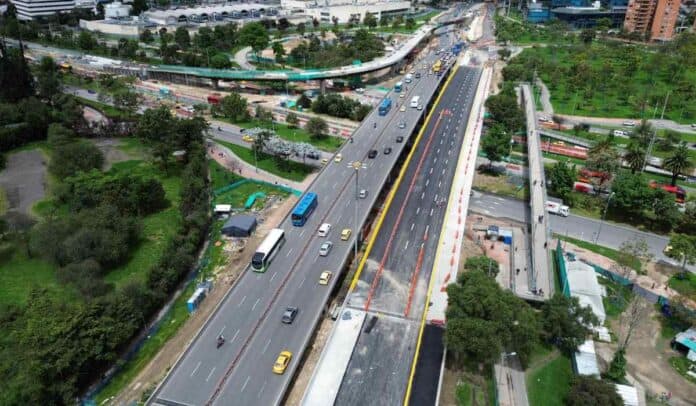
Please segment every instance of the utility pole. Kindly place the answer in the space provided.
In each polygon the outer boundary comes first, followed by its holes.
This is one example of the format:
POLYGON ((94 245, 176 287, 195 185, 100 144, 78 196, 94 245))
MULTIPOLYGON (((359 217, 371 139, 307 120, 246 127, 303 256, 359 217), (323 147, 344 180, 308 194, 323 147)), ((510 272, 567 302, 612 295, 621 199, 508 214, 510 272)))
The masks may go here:
POLYGON ((610 202, 615 193, 613 191, 609 196, 601 219, 597 233, 595 237, 594 244, 597 244, 601 231, 603 223, 604 223, 608 208, 610 202))
POLYGON ((671 91, 672 90, 668 91, 667 95, 666 95, 660 119, 663 119, 664 117, 665 112, 667 103, 668 101, 669 96, 670 96, 671 91))

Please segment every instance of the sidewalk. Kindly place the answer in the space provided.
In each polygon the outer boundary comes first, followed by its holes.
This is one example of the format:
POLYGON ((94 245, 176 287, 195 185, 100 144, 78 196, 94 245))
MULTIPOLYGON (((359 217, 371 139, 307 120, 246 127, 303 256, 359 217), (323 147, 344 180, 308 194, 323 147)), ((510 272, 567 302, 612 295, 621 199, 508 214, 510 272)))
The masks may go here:
POLYGON ((528 406, 529 404, 526 389, 525 373, 522 369, 517 356, 513 353, 509 354, 501 354, 501 362, 494 364, 494 373, 496 384, 497 398, 499 406, 528 406))
POLYGON ((247 178, 265 181, 266 182, 286 186, 304 192, 309 186, 317 175, 317 173, 313 173, 309 175, 301 182, 292 181, 270 173, 261 169, 255 169, 254 166, 248 163, 237 156, 229 149, 219 144, 215 143, 207 148, 209 156, 221 165, 234 173, 247 178))

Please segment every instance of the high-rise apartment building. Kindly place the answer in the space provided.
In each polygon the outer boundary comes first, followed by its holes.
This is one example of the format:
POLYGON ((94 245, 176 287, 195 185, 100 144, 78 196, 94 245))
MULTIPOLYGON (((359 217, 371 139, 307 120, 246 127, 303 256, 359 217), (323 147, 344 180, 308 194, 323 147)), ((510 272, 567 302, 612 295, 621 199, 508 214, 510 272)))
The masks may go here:
POLYGON ((624 23, 624 28, 629 32, 637 32, 644 35, 652 41, 664 41, 671 40, 675 31, 675 26, 678 19, 679 11, 681 0, 630 0, 628 6, 624 23))

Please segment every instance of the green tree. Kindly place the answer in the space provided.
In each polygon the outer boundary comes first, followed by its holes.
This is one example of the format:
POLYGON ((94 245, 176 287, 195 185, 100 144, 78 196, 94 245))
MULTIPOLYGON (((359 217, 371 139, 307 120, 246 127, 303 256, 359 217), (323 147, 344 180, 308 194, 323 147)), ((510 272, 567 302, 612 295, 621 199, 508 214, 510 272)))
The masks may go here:
POLYGON ((231 67, 232 66, 228 56, 224 54, 221 53, 217 53, 210 58, 210 64, 212 68, 219 69, 227 69, 231 67))
POLYGON ((272 112, 267 109, 263 108, 261 105, 257 105, 255 111, 255 118, 260 121, 267 124, 272 124, 273 122, 273 116, 272 112))
POLYGON ((547 175, 548 182, 548 187, 551 192, 566 201, 570 199, 576 177, 576 169, 575 165, 571 165, 565 161, 558 161, 552 166, 547 175))
POLYGON ((405 22, 405 28, 409 30, 413 30, 415 28, 416 24, 415 20, 411 17, 408 17, 405 22))
POLYGON ((690 235, 696 235, 696 204, 692 203, 687 203, 684 214, 682 217, 676 230, 677 232, 690 235))
POLYGON ((325 138, 328 130, 328 126, 325 120, 319 117, 313 117, 308 120, 305 126, 305 130, 309 133, 312 138, 316 139, 320 139, 325 138))
POLYGON ((138 109, 140 105, 140 98, 139 94, 135 92, 128 89, 122 89, 113 93, 112 98, 114 105, 118 108, 126 111, 131 114, 134 114, 138 109))
POLYGON ((680 175, 685 174, 694 166, 694 164, 690 157, 688 148, 686 143, 681 143, 674 151, 673 153, 664 160, 663 168, 672 172, 671 186, 675 186, 677 180, 680 175))
POLYGON ((252 148, 256 154, 260 154, 264 152, 268 140, 274 135, 271 131, 265 130, 256 134, 252 148))
POLYGON ((628 145, 624 154, 623 158, 627 163, 631 170, 631 173, 635 174, 636 172, 641 171, 645 162, 645 158, 646 152, 643 146, 639 142, 632 140, 628 145))
POLYGON ((244 25, 239 31, 238 35, 238 39, 240 43, 251 47, 255 54, 256 54, 267 47, 270 41, 268 32, 262 23, 257 22, 253 22, 244 25))
POLYGON ((492 167, 493 162, 498 162, 509 155, 511 146, 510 144, 511 136, 506 131, 503 126, 499 124, 495 124, 488 130, 481 143, 481 148, 486 155, 489 161, 489 167, 492 167))
POLYGON ((298 116, 293 112, 289 112, 286 116, 285 120, 289 127, 294 128, 298 127, 299 121, 298 116))
POLYGON ((668 245, 670 248, 666 252, 667 256, 676 260, 680 261, 681 270, 682 276, 687 274, 686 264, 692 265, 696 264, 696 235, 691 235, 675 233, 670 236, 670 241, 668 245))
POLYGON ((396 16, 392 21, 392 28, 394 29, 398 29, 403 23, 403 18, 400 14, 399 16, 396 16))
POLYGON ((297 24, 296 29, 297 33, 301 36, 302 36, 305 34, 306 30, 306 24, 303 22, 301 22, 297 24))
POLYGON ((34 90, 33 86, 34 84, 32 76, 24 56, 24 48, 7 48, 5 41, 0 41, 0 101, 9 102, 16 102, 33 94, 34 90))
POLYGON ((378 21, 374 14, 370 13, 371 12, 366 12, 363 20, 363 24, 371 29, 374 29, 377 25, 378 21))
POLYGON ((302 107, 306 109, 312 107, 312 101, 309 97, 304 94, 303 93, 297 101, 297 105, 302 107))
POLYGON ((388 27, 389 25, 390 20, 389 16, 385 15, 383 15, 380 17, 379 24, 381 27, 388 27))
POLYGON ((610 383, 588 376, 576 375, 573 379, 571 387, 566 397, 565 402, 565 406, 592 406, 596 405, 611 406, 621 406, 624 404, 622 399, 618 394, 614 386, 610 383))
POLYGON ((276 62, 281 64, 284 62, 285 50, 285 49, 281 41, 276 41, 272 43, 272 48, 276 62))
POLYGON ((191 45, 191 40, 189 32, 186 27, 181 26, 176 29, 174 36, 174 42, 182 49, 188 49, 191 45))
POLYGON ((40 97, 48 101, 51 105, 53 98, 61 92, 61 82, 55 61, 50 57, 42 57, 39 68, 36 74, 36 83, 37 91, 40 97))
POLYGON ((611 28, 612 24, 612 20, 609 18, 604 17, 597 20, 595 28, 599 31, 601 32, 605 32, 611 28))
POLYGON ((476 256, 467 258, 464 265, 464 268, 469 271, 479 271, 484 273, 493 278, 495 278, 499 272, 499 266, 498 262, 491 258, 484 256, 476 256))
POLYGON ((568 354, 574 353, 581 344, 585 341, 592 330, 592 326, 599 324, 598 319, 589 307, 582 307, 576 297, 569 297, 557 292, 552 298, 544 303, 541 310, 542 316, 541 318, 543 327, 541 334, 544 340, 559 347, 560 350, 568 354))
POLYGON ((78 37, 77 44, 80 49, 86 50, 90 50, 94 49, 97 45, 97 41, 89 31, 84 30, 80 32, 78 37))
POLYGON ((479 270, 462 273, 457 282, 447 286, 448 302, 446 313, 447 323, 444 340, 456 363, 474 365, 478 363, 490 363, 498 359, 503 351, 516 351, 522 364, 526 364, 539 336, 539 325, 535 312, 529 305, 506 290, 502 290, 494 279, 479 270))
POLYGON ((595 38, 595 31, 592 29, 583 29, 580 34, 580 38, 584 44, 588 45, 592 43, 592 42, 595 38))
POLYGON ((669 231, 678 224, 682 216, 675 202, 673 195, 660 189, 654 190, 652 207, 655 219, 655 223, 657 227, 664 231, 669 231))
POLYGON ((235 122, 243 121, 247 119, 249 115, 247 108, 247 100, 238 93, 232 92, 221 100, 219 104, 219 108, 223 115, 235 122))
POLYGON ((626 365, 627 363, 625 357, 626 348, 619 348, 614 355, 607 371, 605 374, 605 377, 610 380, 619 383, 625 383, 626 365))
POLYGON ((602 177, 599 185, 594 185, 601 189, 606 181, 617 172, 620 164, 620 155, 616 149, 609 140, 603 140, 593 145, 588 152, 588 158, 586 161, 586 167, 589 169, 606 173, 609 177, 602 177))
POLYGON ((499 94, 489 97, 486 101, 485 106, 493 121, 502 124, 504 128, 508 133, 512 134, 525 127, 525 119, 524 114, 517 102, 517 98, 512 87, 506 87, 499 94))
POLYGON ((145 111, 138 122, 135 133, 144 143, 150 147, 154 156, 159 159, 166 173, 168 173, 170 159, 172 154, 177 147, 174 142, 175 137, 176 121, 167 107, 163 106, 156 109, 149 109, 145 111))
POLYGON ((654 136, 655 130, 650 122, 644 119, 643 119, 635 128, 632 134, 631 133, 631 138, 637 140, 639 144, 643 145, 647 145, 651 142, 651 138, 654 136))
POLYGON ((140 35, 139 37, 140 41, 149 44, 153 42, 154 41, 154 37, 152 33, 149 29, 145 29, 140 35))
POLYGON ((647 209, 652 200, 653 193, 641 176, 636 174, 624 173, 620 173, 615 179, 612 186, 613 197, 610 202, 610 207, 617 210, 619 212, 623 212, 633 216, 642 216, 643 211, 647 209))
POLYGON ((56 178, 61 179, 71 176, 81 171, 88 171, 94 169, 101 169, 104 163, 104 157, 100 150, 92 143, 85 141, 75 141, 65 144, 56 146, 52 154, 49 166, 49 170, 56 178))

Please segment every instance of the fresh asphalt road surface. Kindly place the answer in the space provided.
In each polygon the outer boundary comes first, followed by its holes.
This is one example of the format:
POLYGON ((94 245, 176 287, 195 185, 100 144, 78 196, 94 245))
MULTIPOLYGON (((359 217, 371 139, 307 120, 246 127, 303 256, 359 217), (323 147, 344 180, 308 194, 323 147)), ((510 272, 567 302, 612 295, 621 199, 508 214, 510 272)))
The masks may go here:
POLYGON ((378 318, 371 332, 361 331, 336 399, 335 405, 391 405, 403 402, 415 348, 429 281, 453 178, 469 115, 481 72, 478 68, 461 67, 446 89, 427 126, 403 177, 373 245, 357 286, 348 299, 348 305, 362 309, 369 306, 366 326, 372 317, 378 318))
MULTIPOLYGON (((349 162, 358 160, 364 163, 360 178, 360 187, 369 190, 367 199, 358 200, 358 222, 362 224, 405 143, 395 143, 396 135, 403 135, 406 139, 424 112, 411 109, 401 113, 394 105, 386 116, 379 116, 375 109, 354 134, 355 143, 345 143, 342 149, 343 160, 339 163, 332 161, 323 169, 309 190, 318 194, 319 205, 303 227, 292 227, 288 216, 280 225, 286 232, 286 241, 265 273, 245 272, 159 387, 149 402, 166 405, 203 405, 210 401, 222 405, 272 405, 280 402, 332 288, 338 277, 334 276, 330 286, 318 286, 318 278, 323 270, 341 271, 357 233, 347 241, 341 241, 338 236, 343 228, 353 228, 355 205, 354 193, 355 175, 349 162), (272 374, 273 362, 281 350, 291 350, 295 356, 283 376, 272 374), (285 306, 299 306, 299 314, 291 326, 279 322, 285 306), (335 243, 328 257, 318 257, 319 245, 327 239, 335 243), (327 238, 316 237, 316 231, 323 222, 331 223, 333 227, 327 238), (217 350, 215 343, 220 333, 226 337, 226 343, 217 350), (367 159, 369 149, 379 150, 378 159, 367 159), (394 149, 391 155, 381 153, 387 145, 394 149), (401 120, 407 125, 405 129, 398 129, 401 120)), ((425 101, 430 98, 441 78, 423 74, 421 79, 411 84, 403 100, 393 93, 389 96, 397 103, 403 103, 418 93, 425 101)), ((423 62, 432 62, 435 56, 430 54, 423 62)))
MULTIPOLYGON (((664 256, 663 251, 669 241, 669 237, 644 232, 628 226, 604 222, 601 228, 597 244, 618 250, 623 242, 637 237, 642 238, 647 242, 651 254, 658 260, 674 264, 674 260, 664 256)), ((469 210, 478 213, 489 215, 495 217, 505 217, 525 223, 529 217, 529 205, 522 201, 474 191, 474 195, 470 200, 469 210)), ((594 243, 601 222, 598 220, 575 215, 571 213, 568 217, 549 215, 551 228, 554 233, 594 243)), ((693 271, 695 267, 692 266, 688 268, 693 271)))

